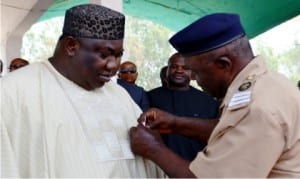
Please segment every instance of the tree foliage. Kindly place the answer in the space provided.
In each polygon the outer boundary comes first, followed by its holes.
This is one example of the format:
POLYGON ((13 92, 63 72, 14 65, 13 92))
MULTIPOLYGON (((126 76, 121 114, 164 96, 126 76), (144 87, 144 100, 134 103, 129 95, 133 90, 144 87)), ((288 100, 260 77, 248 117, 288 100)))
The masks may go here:
POLYGON ((300 42, 296 40, 294 42, 289 49, 280 53, 275 53, 273 49, 270 47, 265 45, 265 43, 260 39, 256 39, 253 43, 255 44, 254 51, 256 51, 256 54, 261 55, 265 58, 268 67, 273 71, 275 71, 283 74, 284 75, 296 84, 300 79, 300 65, 299 61, 300 47, 300 42))
MULTIPOLYGON (((170 55, 175 51, 168 42, 169 37, 174 33, 169 29, 160 25, 152 23, 151 21, 144 20, 133 17, 126 16, 126 22, 124 46, 125 49, 122 61, 129 60, 137 64, 139 75, 137 82, 137 84, 148 90, 152 89, 160 85, 159 71, 162 66, 167 65, 167 61, 170 55)), ((31 62, 45 60, 52 56, 58 37, 60 36, 63 22, 63 18, 60 17, 41 22, 34 25, 25 35, 23 39, 23 43, 21 53, 23 58, 27 59, 31 62)), ((264 41, 259 38, 252 40, 254 44, 254 50, 266 58, 268 67, 285 75, 295 83, 300 79, 300 65, 299 61, 300 47, 300 42, 295 37, 294 45, 287 50, 281 53, 275 53, 273 48, 269 47, 264 41)))
POLYGON ((59 36, 61 35, 62 24, 63 22, 63 18, 59 17, 61 18, 56 18, 50 19, 46 21, 43 21, 33 25, 25 34, 23 38, 23 42, 21 52, 21 56, 26 59, 30 61, 30 62, 41 61, 45 60, 52 56, 57 41, 59 36))
POLYGON ((126 26, 125 49, 126 59, 123 60, 129 60, 134 62, 138 65, 139 77, 137 81, 138 84, 148 90, 158 86, 160 86, 160 81, 159 74, 161 66, 167 65, 167 61, 172 52, 174 51, 168 42, 168 38, 173 32, 166 28, 162 26, 153 23, 149 21, 141 20, 137 18, 127 17, 126 26))

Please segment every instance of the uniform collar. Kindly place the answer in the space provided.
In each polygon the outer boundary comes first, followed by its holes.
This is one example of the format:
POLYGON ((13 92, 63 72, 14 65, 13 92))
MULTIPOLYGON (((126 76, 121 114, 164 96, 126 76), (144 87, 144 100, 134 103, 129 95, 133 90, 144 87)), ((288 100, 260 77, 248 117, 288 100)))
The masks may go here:
POLYGON ((227 90, 225 97, 222 102, 220 106, 220 108, 227 106, 234 93, 237 92, 240 86, 247 81, 252 81, 252 82, 256 80, 257 76, 259 76, 267 71, 266 65, 264 60, 261 56, 257 56, 241 71, 238 74, 232 82, 227 90))

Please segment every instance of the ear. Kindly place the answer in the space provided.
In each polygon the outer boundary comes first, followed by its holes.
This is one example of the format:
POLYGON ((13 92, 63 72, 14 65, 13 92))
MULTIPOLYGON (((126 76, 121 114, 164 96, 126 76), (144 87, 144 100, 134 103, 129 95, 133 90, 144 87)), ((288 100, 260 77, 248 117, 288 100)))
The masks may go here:
POLYGON ((73 37, 69 36, 65 38, 64 47, 68 56, 74 56, 76 51, 79 49, 80 45, 78 41, 79 40, 77 40, 73 37))
POLYGON ((232 65, 232 60, 226 56, 222 56, 215 60, 215 63, 219 69, 227 71, 227 70, 231 70, 233 63, 232 65))

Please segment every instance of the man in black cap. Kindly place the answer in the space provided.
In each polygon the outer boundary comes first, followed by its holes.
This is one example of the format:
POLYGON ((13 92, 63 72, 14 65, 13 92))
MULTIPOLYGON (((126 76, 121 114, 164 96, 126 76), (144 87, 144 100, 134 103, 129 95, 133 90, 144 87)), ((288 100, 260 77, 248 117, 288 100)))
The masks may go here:
POLYGON ((138 106, 133 102, 128 94, 118 85, 109 79, 116 74, 119 67, 123 49, 124 28, 125 18, 122 14, 107 8, 97 5, 89 4, 76 6, 66 11, 62 35, 57 44, 53 57, 44 62, 32 64, 18 73, 13 73, 2 78, 1 123, 1 177, 10 177, 65 178, 105 178, 120 177, 133 178, 160 177, 160 171, 152 162, 131 154, 128 136, 129 127, 136 124, 136 120, 141 112, 138 106))
POLYGON ((290 178, 300 178, 300 94, 295 85, 283 76, 267 70, 263 58, 259 56, 254 56, 247 38, 240 22, 238 14, 216 13, 204 17, 196 21, 176 34, 170 39, 170 43, 185 57, 187 66, 192 70, 199 85, 206 91, 221 101, 219 123, 216 119, 214 124, 204 120, 189 120, 155 109, 150 109, 139 118, 140 125, 131 128, 130 133, 132 150, 136 153, 150 159, 156 163, 171 177, 183 177, 216 178, 220 177, 231 178, 265 178, 269 177, 290 178), (157 132, 165 133, 177 133, 205 140, 209 137, 207 146, 203 152, 199 152, 195 160, 191 162, 184 160, 169 150, 162 142, 157 132))

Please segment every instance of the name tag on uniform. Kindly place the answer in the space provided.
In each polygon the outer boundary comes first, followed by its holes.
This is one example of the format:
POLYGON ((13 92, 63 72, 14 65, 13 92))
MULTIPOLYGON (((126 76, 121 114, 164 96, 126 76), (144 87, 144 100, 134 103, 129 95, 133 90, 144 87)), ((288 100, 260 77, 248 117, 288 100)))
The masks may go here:
POLYGON ((234 94, 229 103, 228 108, 231 109, 236 109, 241 107, 247 104, 251 101, 251 91, 241 91, 243 92, 238 92, 234 94))

